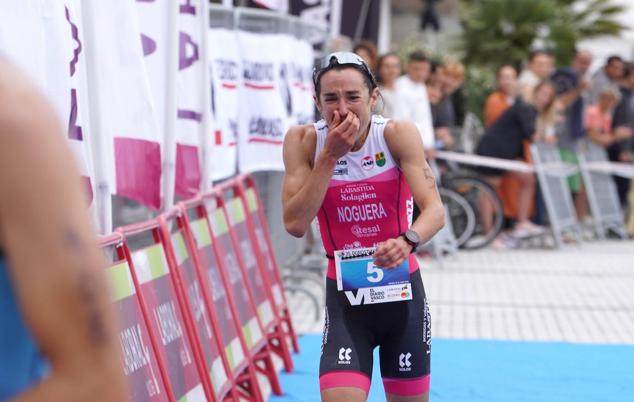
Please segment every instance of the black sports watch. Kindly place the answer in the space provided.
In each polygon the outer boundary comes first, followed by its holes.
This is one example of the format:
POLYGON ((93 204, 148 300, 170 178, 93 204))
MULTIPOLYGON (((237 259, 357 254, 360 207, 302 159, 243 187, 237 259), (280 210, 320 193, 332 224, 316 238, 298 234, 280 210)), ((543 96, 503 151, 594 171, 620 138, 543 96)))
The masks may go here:
POLYGON ((408 244, 412 246, 411 252, 414 252, 418 246, 421 242, 421 241, 420 237, 416 231, 410 229, 405 232, 400 234, 408 244))

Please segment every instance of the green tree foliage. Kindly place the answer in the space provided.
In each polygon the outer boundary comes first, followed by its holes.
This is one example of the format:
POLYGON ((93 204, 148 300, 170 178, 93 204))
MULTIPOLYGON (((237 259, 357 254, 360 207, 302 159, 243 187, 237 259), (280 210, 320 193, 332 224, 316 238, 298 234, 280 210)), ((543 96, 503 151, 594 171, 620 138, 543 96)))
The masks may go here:
POLYGON ((566 65, 574 53, 576 43, 583 39, 604 35, 616 35, 627 28, 615 20, 616 16, 623 12, 623 6, 615 4, 614 0, 462 0, 461 17, 464 30, 462 41, 462 50, 464 54, 464 60, 467 64, 494 68, 500 64, 510 62, 519 66, 533 48, 538 47, 542 48, 547 47, 554 51, 559 65, 566 65))
POLYGON ((467 67, 467 80, 463 89, 467 100, 467 108, 481 117, 485 96, 493 90, 495 69, 502 64, 510 63, 519 68, 533 49, 548 49, 554 52, 558 66, 568 65, 574 53, 576 45, 580 40, 605 35, 616 35, 628 28, 616 21, 615 17, 624 11, 624 7, 616 4, 614 0, 461 0, 461 20, 464 30, 459 46, 460 52, 467 67))

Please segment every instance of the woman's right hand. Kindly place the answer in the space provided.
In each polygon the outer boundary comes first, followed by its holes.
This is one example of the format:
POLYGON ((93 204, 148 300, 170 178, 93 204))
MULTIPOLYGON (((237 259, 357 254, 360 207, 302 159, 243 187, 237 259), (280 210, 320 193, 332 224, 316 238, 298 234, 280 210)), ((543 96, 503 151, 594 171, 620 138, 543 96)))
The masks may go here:
POLYGON ((329 125, 329 131, 327 135, 323 151, 326 156, 338 159, 345 155, 354 145, 356 141, 360 126, 360 119, 353 113, 349 111, 343 121, 338 111, 334 111, 333 120, 329 125))

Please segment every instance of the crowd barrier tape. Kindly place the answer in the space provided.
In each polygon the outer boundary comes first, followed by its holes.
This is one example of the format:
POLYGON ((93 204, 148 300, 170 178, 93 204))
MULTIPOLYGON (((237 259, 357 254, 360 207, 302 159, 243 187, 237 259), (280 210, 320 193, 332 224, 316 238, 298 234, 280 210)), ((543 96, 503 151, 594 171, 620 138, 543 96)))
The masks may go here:
POLYGON ((294 329, 288 304, 284 290, 284 286, 280 270, 275 256, 273 244, 271 240, 263 205, 256 187, 253 177, 249 175, 241 175, 236 178, 236 185, 235 190, 242 201, 247 211, 247 220, 251 233, 255 239, 254 244, 257 244, 262 257, 262 263, 265 271, 272 285, 271 290, 273 300, 283 322, 286 326, 286 333, 291 341, 295 353, 299 353, 299 345, 296 334, 294 329))
POLYGON ((226 358, 229 371, 237 386, 241 386, 240 393, 246 400, 259 402, 263 400, 256 376, 254 363, 246 341, 243 323, 237 313, 238 309, 235 304, 235 298, 225 279, 227 270, 226 266, 227 262, 213 236, 206 207, 202 199, 198 197, 180 203, 179 207, 182 211, 181 219, 186 234, 185 239, 198 271, 202 285, 203 297, 207 302, 209 311, 216 313, 217 320, 211 324, 217 324, 221 347, 226 358))
POLYGON ((220 352, 222 348, 218 334, 217 321, 213 307, 209 302, 205 289, 206 284, 201 278, 199 270, 199 264, 195 263, 195 255, 189 251, 185 238, 189 235, 182 219, 182 209, 175 208, 158 217, 165 251, 172 268, 172 273, 176 278, 178 289, 184 297, 184 303, 189 305, 186 309, 191 312, 190 322, 189 326, 195 331, 199 340, 201 354, 212 392, 216 401, 223 401, 230 393, 235 401, 238 395, 234 393, 234 386, 229 374, 228 366, 225 354, 220 352))
POLYGON ((621 207, 616 185, 611 175, 621 168, 629 168, 634 169, 634 167, 621 164, 608 162, 608 156, 605 149, 589 141, 584 141, 578 144, 577 154, 589 204, 596 236, 600 239, 605 239, 607 230, 611 229, 623 239, 629 239, 626 231, 623 211, 621 207))
POLYGON ((128 240, 132 237, 151 236, 152 245, 131 251, 128 247, 124 248, 131 270, 131 274, 147 324, 151 333, 155 334, 158 342, 157 355, 158 359, 164 362, 167 371, 168 381, 172 388, 175 401, 199 402, 215 400, 209 384, 203 360, 200 355, 199 340, 196 333, 190 326, 190 321, 185 319, 189 313, 176 282, 178 278, 173 273, 164 249, 164 239, 158 219, 148 221, 123 227, 117 230, 128 240))
MULTIPOLYGON (((492 157, 461 153, 449 151, 437 151, 437 158, 445 160, 473 166, 481 166, 495 168, 503 170, 522 172, 535 172, 537 168, 533 165, 525 162, 492 157)), ((559 176, 564 177, 572 175, 578 172, 578 168, 573 165, 565 163, 560 160, 546 162, 540 165, 540 166, 548 176, 559 176)))
POLYGON ((615 162, 611 162, 607 161, 586 161, 586 168, 590 171, 594 172, 614 175, 626 178, 634 179, 634 165, 630 164, 615 162))
POLYGON ((229 181, 222 186, 224 199, 224 205, 229 217, 229 224, 239 242, 239 247, 245 263, 245 272, 249 279, 248 285, 251 287, 263 327, 271 348, 283 361, 286 372, 292 372, 293 364, 287 341, 288 333, 284 331, 282 317, 273 293, 274 286, 279 287, 269 260, 262 253, 260 245, 264 240, 258 238, 253 226, 251 215, 241 196, 241 186, 237 179, 229 181), (231 190, 228 196, 226 190, 231 190))
POLYGON ((118 333, 123 359, 123 365, 122 370, 127 380, 128 400, 136 402, 175 402, 170 384, 166 382, 167 374, 164 366, 157 358, 157 341, 146 325, 145 316, 140 304, 128 262, 123 249, 125 245, 123 237, 117 233, 99 239, 98 247, 108 254, 108 260, 115 260, 106 268, 106 275, 110 284, 112 302, 118 317, 118 333))
POLYGON ((239 317, 242 328, 243 337, 246 343, 246 348, 252 359, 263 363, 264 367, 257 366, 258 371, 266 376, 275 395, 282 395, 282 391, 278 376, 274 366, 269 345, 268 339, 258 313, 258 306, 252 288, 244 259, 241 254, 240 243, 236 235, 232 229, 222 193, 222 187, 219 186, 201 195, 207 208, 211 228, 212 240, 217 246, 217 255, 223 257, 225 264, 220 265, 221 276, 233 308, 235 316, 239 317))

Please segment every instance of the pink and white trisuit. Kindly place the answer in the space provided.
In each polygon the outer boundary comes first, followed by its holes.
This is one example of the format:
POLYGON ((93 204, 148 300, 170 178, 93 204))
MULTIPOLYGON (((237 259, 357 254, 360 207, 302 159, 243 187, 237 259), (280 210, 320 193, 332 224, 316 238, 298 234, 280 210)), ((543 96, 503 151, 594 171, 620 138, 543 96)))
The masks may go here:
MULTIPOLYGON (((379 346, 380 368, 385 391, 390 394, 408 396, 419 395, 428 391, 430 383, 431 331, 429 308, 415 255, 409 257, 410 280, 412 284, 412 300, 406 301, 351 306, 337 289, 335 267, 332 257, 335 250, 375 246, 406 231, 411 224, 413 199, 404 175, 390 153, 384 138, 384 129, 388 120, 380 116, 373 116, 368 137, 360 150, 348 153, 338 160, 322 205, 318 213, 318 218, 322 240, 329 259, 326 286, 326 304, 324 331, 320 361, 320 390, 342 387, 353 387, 369 392, 373 366, 373 350, 379 346)), ((316 135, 315 159, 324 147, 328 127, 323 120, 315 124, 316 135)))
MULTIPOLYGON (((413 209, 413 199, 405 176, 390 153, 384 137, 384 128, 389 120, 375 114, 372 118, 369 135, 361 149, 349 152, 338 160, 322 205, 317 216, 323 244, 329 258, 328 277, 336 280, 333 256, 335 250, 368 247, 372 247, 388 239, 397 237, 402 233, 408 230, 411 224, 413 209)), ((323 149, 328 131, 326 122, 322 120, 314 124, 317 136, 315 154, 315 160, 323 149)), ((410 274, 418 269, 417 259, 412 254, 409 259, 409 268, 410 274)))

